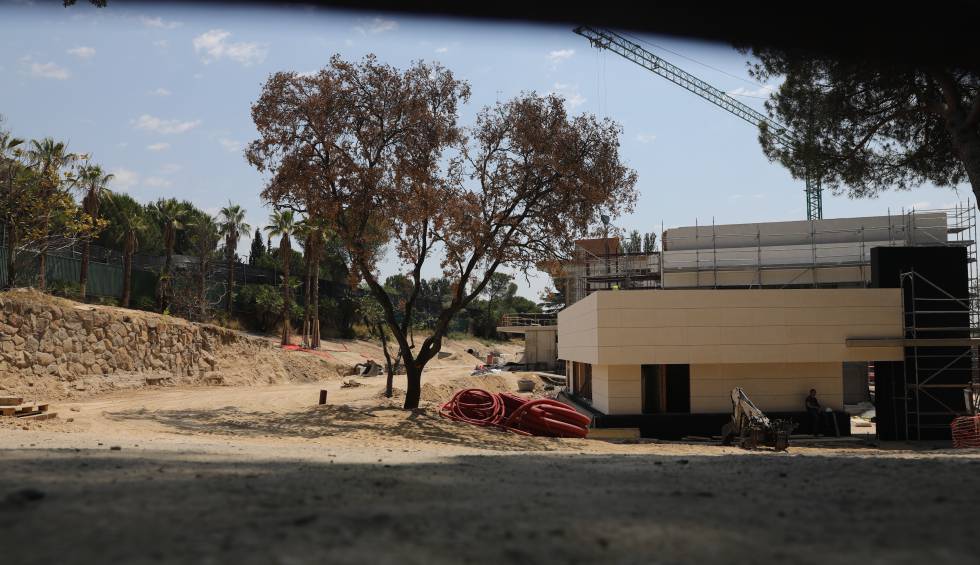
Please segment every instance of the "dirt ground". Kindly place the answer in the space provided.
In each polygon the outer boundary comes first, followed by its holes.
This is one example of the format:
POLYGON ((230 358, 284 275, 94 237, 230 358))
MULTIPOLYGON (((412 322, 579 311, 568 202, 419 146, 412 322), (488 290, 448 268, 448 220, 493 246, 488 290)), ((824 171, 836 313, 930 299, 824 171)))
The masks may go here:
MULTIPOLYGON (((852 563, 964 563, 976 561, 976 512, 980 498, 980 451, 956 451, 940 446, 843 442, 792 447, 788 453, 750 452, 708 444, 642 441, 631 443, 533 438, 465 425, 440 418, 435 407, 453 390, 467 386, 513 390, 520 373, 469 377, 475 357, 445 357, 425 374, 424 407, 409 413, 381 395, 383 377, 354 378, 332 375, 322 382, 218 387, 145 387, 56 403, 57 419, 27 424, 6 422, 0 426, 0 543, 3 559, 19 563, 505 563, 727 563, 731 562, 852 563), (328 390, 328 406, 316 406, 319 390, 328 390)), ((336 354, 354 359, 372 352, 355 344, 334 343, 336 354)))

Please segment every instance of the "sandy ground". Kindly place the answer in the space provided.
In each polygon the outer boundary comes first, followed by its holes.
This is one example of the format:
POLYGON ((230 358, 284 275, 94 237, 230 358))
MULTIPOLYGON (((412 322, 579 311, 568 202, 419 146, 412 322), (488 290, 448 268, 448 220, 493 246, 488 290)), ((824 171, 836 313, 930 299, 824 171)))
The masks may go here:
MULTIPOLYGON (((363 386, 343 387, 346 376, 320 382, 255 386, 141 388, 56 404, 58 420, 0 425, 0 546, 3 559, 19 563, 505 563, 713 563, 778 561, 796 563, 967 563, 976 561, 976 512, 980 498, 980 453, 925 445, 878 445, 857 441, 792 447, 788 453, 748 452, 708 444, 652 442, 627 443, 532 438, 450 422, 437 415, 434 402, 410 413, 380 396, 384 377, 352 379, 363 386), (328 389, 328 406, 316 406, 319 389, 328 389)), ((468 376, 473 359, 445 359, 426 373, 423 397, 436 401, 464 385, 511 389, 520 375, 468 376)))

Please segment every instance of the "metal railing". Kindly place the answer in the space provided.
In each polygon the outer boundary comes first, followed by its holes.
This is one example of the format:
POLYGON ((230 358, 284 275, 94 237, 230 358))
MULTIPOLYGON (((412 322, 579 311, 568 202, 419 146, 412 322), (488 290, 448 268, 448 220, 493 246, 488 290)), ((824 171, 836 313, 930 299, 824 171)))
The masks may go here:
POLYGON ((557 324, 557 315, 552 313, 514 313, 503 315, 499 325, 509 327, 536 326, 553 326, 557 324))

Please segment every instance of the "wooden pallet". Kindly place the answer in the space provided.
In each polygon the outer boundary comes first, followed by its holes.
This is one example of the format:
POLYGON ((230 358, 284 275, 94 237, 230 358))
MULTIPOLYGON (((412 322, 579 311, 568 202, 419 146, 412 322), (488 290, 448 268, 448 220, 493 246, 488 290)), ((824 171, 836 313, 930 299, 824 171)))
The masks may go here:
POLYGON ((51 419, 57 417, 57 412, 36 412, 28 414, 22 416, 18 416, 18 420, 25 420, 38 421, 51 419))
POLYGON ((44 413, 48 413, 49 409, 49 403, 30 403, 13 406, 0 406, 0 416, 11 417, 19 417, 33 416, 44 413))

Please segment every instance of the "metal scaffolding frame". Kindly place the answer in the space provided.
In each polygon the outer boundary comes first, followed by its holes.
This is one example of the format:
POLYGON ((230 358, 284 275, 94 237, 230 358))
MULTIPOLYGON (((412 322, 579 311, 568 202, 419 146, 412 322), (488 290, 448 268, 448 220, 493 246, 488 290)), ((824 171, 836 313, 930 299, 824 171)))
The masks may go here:
MULTIPOLYGON (((707 226, 695 222, 693 238, 697 242, 693 249, 681 250, 691 253, 693 260, 681 261, 671 257, 669 245, 661 261, 662 279, 666 288, 716 288, 727 287, 744 288, 763 287, 822 286, 819 275, 821 271, 851 267, 858 269, 861 281, 853 280, 853 286, 864 286, 870 277, 870 249, 881 246, 965 246, 968 254, 971 295, 971 313, 975 326, 980 326, 980 286, 978 282, 977 251, 977 226, 975 210, 970 202, 950 208, 923 210, 913 209, 896 214, 888 213, 886 226, 858 226, 846 229, 817 229, 815 222, 808 222, 809 230, 804 232, 770 233, 768 237, 797 237, 808 240, 808 258, 802 260, 803 245, 765 245, 763 235, 757 225, 754 247, 734 247, 725 244, 726 238, 745 238, 745 233, 729 234, 719 233, 713 218, 710 235, 701 235, 707 226), (719 284, 719 272, 754 272, 751 284, 719 284), (694 285, 674 286, 669 284, 665 277, 673 273, 695 273, 694 285), (764 271, 797 271, 792 280, 772 284, 765 281, 764 271), (849 241, 834 243, 817 243, 821 236, 850 236, 849 241), (940 213, 945 214, 945 224, 928 225, 927 218, 936 217, 940 213), (941 232, 943 237, 936 237, 929 232, 941 232), (796 283, 801 279, 810 279, 805 283, 796 283), (703 280, 710 274, 710 280, 703 280)), ((691 238, 673 237, 674 241, 691 238)))
POLYGON ((970 201, 949 208, 924 210, 912 209, 893 213, 889 210, 884 222, 837 229, 821 228, 819 223, 808 222, 804 232, 764 233, 757 224, 753 245, 734 247, 730 238, 747 238, 752 234, 741 233, 725 234, 713 220, 710 227, 695 222, 693 235, 669 237, 671 241, 694 241, 693 248, 671 249, 668 241, 660 240, 667 252, 621 253, 619 248, 601 256, 579 246, 576 259, 563 265, 567 304, 572 304, 597 290, 626 289, 849 287, 863 287, 869 285, 871 274, 871 249, 880 246, 961 246, 966 248, 968 258, 970 319, 975 337, 980 337, 980 281, 978 266, 976 210, 970 201), (721 281, 722 273, 751 272, 744 282, 721 281), (671 284, 670 276, 679 273, 690 273, 693 279, 684 284, 671 284), (767 244, 767 239, 808 241, 806 244, 767 244), (678 259, 676 251, 687 258, 678 259), (820 243, 830 238, 833 243, 820 243))
POLYGON ((903 308, 903 328, 906 346, 905 350, 904 385, 902 391, 905 408, 903 425, 906 439, 922 439, 922 430, 948 428, 953 418, 970 414, 970 408, 965 402, 959 407, 960 391, 980 387, 980 374, 978 362, 978 342, 975 338, 977 328, 974 322, 974 296, 964 297, 954 296, 921 274, 912 270, 900 274, 903 308), (967 315, 967 325, 937 325, 929 320, 934 316, 952 316, 967 315), (925 297, 915 291, 917 287, 934 296, 925 297), (956 390, 956 394, 949 394, 950 389, 956 390))
POLYGON ((566 288, 567 305, 581 300, 596 290, 625 289, 643 289, 660 288, 661 269, 660 253, 622 253, 618 249, 605 256, 599 256, 582 247, 578 247, 576 251, 578 258, 563 265, 566 288))

